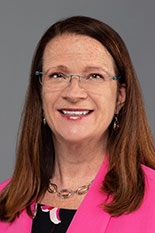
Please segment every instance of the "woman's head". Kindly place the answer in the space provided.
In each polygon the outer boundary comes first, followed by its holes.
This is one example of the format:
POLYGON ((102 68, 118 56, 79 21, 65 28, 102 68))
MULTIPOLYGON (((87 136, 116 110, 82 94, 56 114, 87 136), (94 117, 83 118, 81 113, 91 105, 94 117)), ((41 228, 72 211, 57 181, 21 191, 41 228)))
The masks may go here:
MULTIPOLYGON (((105 24, 95 19, 87 17, 80 16, 76 16, 58 22, 51 26, 45 33, 41 39, 36 50, 32 64, 31 77, 30 87, 34 87, 35 88, 28 93, 33 95, 31 99, 38 103, 38 108, 36 105, 36 110, 40 112, 42 111, 42 106, 41 87, 38 81, 38 77, 34 75, 36 71, 43 71, 43 58, 45 50, 51 42, 56 40, 55 39, 62 36, 69 35, 73 37, 73 35, 87 37, 91 39, 94 39, 99 42, 99 44, 103 45, 103 48, 106 48, 113 60, 114 64, 115 76, 119 76, 122 78, 118 81, 119 87, 123 83, 126 88, 127 96, 126 102, 123 109, 125 109, 124 113, 127 113, 128 111, 132 112, 132 109, 128 109, 136 106, 130 103, 136 98, 134 96, 137 92, 136 87, 137 89, 137 83, 135 75, 134 70, 129 57, 128 52, 124 43, 120 37, 112 28, 105 24), (39 96, 39 101, 35 101, 34 94, 38 100, 38 94, 39 96)), ((127 121, 126 119, 130 115, 126 114, 127 115, 123 115, 123 121, 127 121)), ((119 119, 121 122, 121 113, 119 119)), ((33 110, 34 108, 34 102, 33 104, 33 110)), ((113 130, 110 131, 113 133, 113 130)))
MULTIPOLYGON (((99 146, 97 142, 102 140, 104 142, 107 140, 108 128, 113 118, 114 114, 118 113, 125 98, 125 88, 120 85, 118 90, 116 81, 111 77, 116 77, 116 66, 113 58, 103 45, 95 39, 87 36, 70 33, 71 34, 63 34, 52 39, 48 44, 45 49, 43 57, 42 76, 42 104, 45 118, 57 141, 63 140, 70 143, 77 142, 82 143, 92 141, 99 146), (67 76, 74 74, 71 79, 67 76)), ((103 142, 101 146, 103 149, 103 142)))

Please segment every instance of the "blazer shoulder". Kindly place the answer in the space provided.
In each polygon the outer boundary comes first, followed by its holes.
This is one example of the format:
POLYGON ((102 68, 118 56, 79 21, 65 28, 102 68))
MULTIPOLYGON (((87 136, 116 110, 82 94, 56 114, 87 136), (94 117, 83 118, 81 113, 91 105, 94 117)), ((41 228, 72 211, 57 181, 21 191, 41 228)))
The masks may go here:
POLYGON ((145 165, 142 165, 142 168, 144 172, 145 176, 147 176, 149 179, 154 180, 155 180, 155 169, 153 169, 145 165))
POLYGON ((11 178, 10 178, 6 180, 1 183, 0 184, 0 191, 10 182, 11 178))
POLYGON ((144 165, 142 165, 142 167, 144 174, 146 186, 147 184, 149 188, 150 189, 155 191, 155 170, 151 168, 144 165))

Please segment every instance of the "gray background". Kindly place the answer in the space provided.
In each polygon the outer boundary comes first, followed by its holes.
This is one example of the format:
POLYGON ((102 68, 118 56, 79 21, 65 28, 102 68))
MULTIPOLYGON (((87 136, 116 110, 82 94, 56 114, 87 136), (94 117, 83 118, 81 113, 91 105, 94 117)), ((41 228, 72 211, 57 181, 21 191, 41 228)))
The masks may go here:
POLYGON ((27 85, 31 61, 36 44, 45 30, 56 21, 64 17, 75 15, 84 15, 94 17, 103 21, 112 26, 122 37, 126 43, 137 72, 143 93, 147 114, 154 137, 155 135, 155 84, 154 70, 155 64, 154 60, 155 52, 155 30, 154 26, 155 20, 155 4, 154 0, 92 0, 43 0, 1 0, 0 5, 0 110, 0 182, 11 176, 13 170, 15 159, 16 138, 27 85))

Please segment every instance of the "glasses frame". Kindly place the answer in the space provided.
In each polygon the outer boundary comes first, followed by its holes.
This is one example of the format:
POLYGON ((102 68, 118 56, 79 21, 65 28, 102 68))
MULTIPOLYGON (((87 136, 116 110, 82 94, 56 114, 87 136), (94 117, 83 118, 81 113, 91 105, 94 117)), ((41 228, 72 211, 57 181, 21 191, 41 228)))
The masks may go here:
MULTIPOLYGON (((75 74, 68 74, 70 75, 65 75, 65 76, 70 78, 69 81, 69 85, 72 81, 73 76, 74 77, 78 77, 80 82, 80 78, 84 78, 86 76, 75 74)), ((39 76, 39 81, 42 86, 42 83, 40 75, 43 75, 43 72, 41 71, 35 71, 35 75, 38 76, 39 76)), ((115 76, 111 77, 107 77, 112 80, 117 80, 121 79, 121 76, 116 77, 118 76, 115 76)))

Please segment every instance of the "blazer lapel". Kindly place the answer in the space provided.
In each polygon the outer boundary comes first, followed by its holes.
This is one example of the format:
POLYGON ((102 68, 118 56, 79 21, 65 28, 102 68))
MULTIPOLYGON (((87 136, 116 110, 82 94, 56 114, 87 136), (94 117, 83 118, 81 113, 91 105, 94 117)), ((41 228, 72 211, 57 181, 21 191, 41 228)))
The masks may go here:
POLYGON ((101 205, 107 197, 100 191, 100 186, 102 182, 107 171, 108 161, 106 157, 90 188, 84 199, 81 204, 76 213, 67 231, 67 233, 88 233, 86 232, 92 233, 96 232, 100 233, 100 232, 104 233, 106 230, 108 223, 110 219, 110 215, 104 211, 101 207, 101 205))

